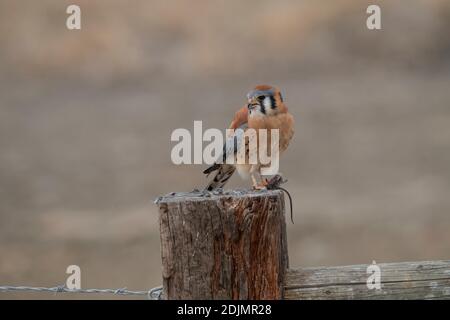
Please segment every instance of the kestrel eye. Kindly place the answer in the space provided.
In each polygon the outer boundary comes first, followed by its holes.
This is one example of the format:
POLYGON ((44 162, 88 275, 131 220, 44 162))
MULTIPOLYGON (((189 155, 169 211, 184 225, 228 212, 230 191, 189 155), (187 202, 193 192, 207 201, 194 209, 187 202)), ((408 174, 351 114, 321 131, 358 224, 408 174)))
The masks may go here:
POLYGON ((263 101, 265 98, 265 96, 263 95, 259 96, 256 98, 261 101, 263 101))

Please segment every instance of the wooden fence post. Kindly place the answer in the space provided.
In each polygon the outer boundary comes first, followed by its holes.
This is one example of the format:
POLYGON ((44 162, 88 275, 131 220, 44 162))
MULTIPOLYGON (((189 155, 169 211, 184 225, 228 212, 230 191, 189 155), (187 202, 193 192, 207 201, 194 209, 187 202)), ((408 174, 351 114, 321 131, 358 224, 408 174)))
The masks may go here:
POLYGON ((183 193, 172 193, 158 199, 163 273, 163 298, 168 299, 283 299, 283 283, 288 264, 284 196, 280 190, 254 191, 241 191, 206 193, 199 192, 183 193))

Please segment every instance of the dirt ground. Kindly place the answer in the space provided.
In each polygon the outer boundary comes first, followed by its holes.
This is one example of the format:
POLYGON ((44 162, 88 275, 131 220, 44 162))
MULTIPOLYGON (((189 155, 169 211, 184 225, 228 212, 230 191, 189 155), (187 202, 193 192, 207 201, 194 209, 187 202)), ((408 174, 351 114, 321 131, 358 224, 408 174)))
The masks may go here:
MULTIPOLYGON (((381 1, 383 30, 370 32, 365 28, 366 1, 335 1, 333 5, 311 1, 216 1, 180 2, 170 6, 162 1, 135 1, 132 6, 123 1, 79 1, 83 19, 82 31, 68 31, 65 27, 67 1, 0 1, 0 8, 0 285, 52 286, 65 284, 67 266, 74 264, 81 266, 83 288, 124 288, 141 291, 162 284, 157 211, 153 201, 157 196, 173 191, 188 191, 206 184, 201 165, 175 166, 170 159, 170 133, 177 128, 192 129, 194 120, 202 120, 205 128, 225 128, 238 107, 244 105, 246 92, 259 82, 279 85, 296 120, 296 135, 281 163, 281 171, 289 181, 286 186, 294 197, 295 225, 288 224, 290 266, 346 265, 360 263, 450 259, 450 50, 450 6, 447 1, 381 1)), ((68 295, 0 293, 0 298, 75 298, 68 295)), ((250 185, 234 176, 229 188, 250 185)), ((77 298, 94 298, 80 294, 77 298)))

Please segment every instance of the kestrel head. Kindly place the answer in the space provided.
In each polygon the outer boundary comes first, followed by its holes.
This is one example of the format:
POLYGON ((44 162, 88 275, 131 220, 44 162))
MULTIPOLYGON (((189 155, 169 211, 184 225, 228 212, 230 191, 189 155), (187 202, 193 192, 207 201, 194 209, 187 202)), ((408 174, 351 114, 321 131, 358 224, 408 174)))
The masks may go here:
POLYGON ((275 87, 267 85, 258 85, 252 90, 247 94, 248 104, 248 112, 249 116, 271 116, 275 115, 279 113, 287 112, 287 109, 283 101, 283 99, 279 89, 275 87))

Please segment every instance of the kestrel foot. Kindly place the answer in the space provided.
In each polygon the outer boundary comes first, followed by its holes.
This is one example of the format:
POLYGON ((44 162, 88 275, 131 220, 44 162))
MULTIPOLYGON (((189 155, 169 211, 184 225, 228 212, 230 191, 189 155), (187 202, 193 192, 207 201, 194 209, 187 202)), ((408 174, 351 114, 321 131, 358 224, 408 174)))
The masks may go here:
POLYGON ((266 185, 261 185, 262 184, 258 185, 254 185, 253 188, 255 190, 267 190, 267 189, 266 185))
POLYGON ((268 183, 268 179, 263 179, 262 178, 261 183, 257 184, 253 184, 253 189, 256 190, 267 190, 268 183))

